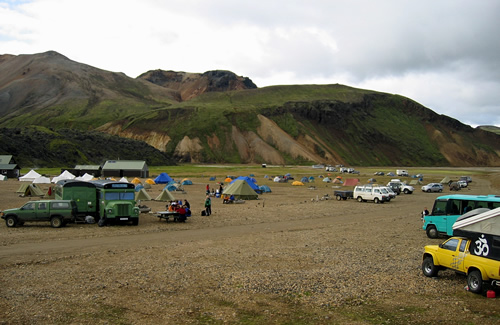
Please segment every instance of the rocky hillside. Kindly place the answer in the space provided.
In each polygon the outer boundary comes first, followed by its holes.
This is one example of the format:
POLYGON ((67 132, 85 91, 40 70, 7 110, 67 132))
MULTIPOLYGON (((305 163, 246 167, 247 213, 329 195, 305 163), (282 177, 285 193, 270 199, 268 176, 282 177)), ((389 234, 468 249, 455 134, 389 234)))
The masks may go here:
POLYGON ((250 89, 258 88, 249 78, 238 76, 232 72, 219 70, 206 72, 202 74, 198 73, 192 73, 157 70, 153 70, 140 75, 137 79, 143 79, 160 86, 170 89, 176 90, 179 94, 179 100, 186 101, 207 92, 214 92, 250 89))
MULTIPOLYGON (((251 80, 227 71, 211 71, 201 74, 156 70, 145 73, 136 79, 130 78, 123 74, 106 71, 75 62, 55 52, 49 52, 34 55, 0 56, 0 126, 6 129, 36 126, 50 127, 54 131, 70 128, 84 133, 93 130, 146 143, 176 162, 300 164, 318 163, 351 165, 434 166, 500 166, 500 136, 491 132, 472 128, 452 118, 438 114, 405 97, 338 85, 316 85, 256 87, 251 80)), ((0 147, 1 154, 9 154, 4 147, 0 147)))

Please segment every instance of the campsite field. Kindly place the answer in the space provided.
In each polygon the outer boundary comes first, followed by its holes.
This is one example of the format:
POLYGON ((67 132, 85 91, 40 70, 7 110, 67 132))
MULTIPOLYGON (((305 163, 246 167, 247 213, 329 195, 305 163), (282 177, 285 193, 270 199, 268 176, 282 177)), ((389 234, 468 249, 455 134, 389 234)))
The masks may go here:
MULTIPOLYGON (((466 292, 466 278, 444 270, 437 279, 425 278, 420 269, 424 244, 438 244, 443 239, 429 240, 421 228, 420 211, 426 206, 431 208, 437 193, 422 193, 418 185, 414 194, 400 196, 386 204, 360 203, 353 200, 337 201, 333 199, 334 184, 322 182, 318 175, 326 175, 325 171, 302 167, 250 168, 246 166, 216 167, 191 167, 160 168, 150 174, 166 171, 177 181, 187 177, 194 183, 184 187, 186 193, 175 192, 174 197, 191 202, 193 216, 185 223, 161 222, 153 213, 141 214, 139 225, 98 227, 94 224, 73 224, 55 230, 47 224, 30 224, 17 228, 7 228, 3 222, 0 227, 0 324, 309 324, 498 324, 500 316, 499 300, 466 292), (213 188, 228 175, 246 176, 253 173, 259 185, 268 185, 272 191, 242 204, 222 204, 221 199, 214 199, 211 217, 201 217, 207 183, 213 188), (293 186, 289 183, 274 183, 263 175, 281 175, 287 172, 297 178, 314 175, 315 181, 304 186, 293 186), (217 176, 216 181, 208 181, 211 176, 217 176)), ((472 176, 473 182, 462 194, 500 194, 500 169, 422 169, 426 183, 440 181, 444 176, 455 177, 463 174, 472 176)), ((0 210, 19 206, 32 198, 20 197, 16 192, 20 185, 18 180, 0 182, 0 210)), ((147 201, 140 203, 151 207, 153 212, 163 210, 166 202, 147 201)), ((357 177, 364 183, 377 170, 360 168, 362 174, 357 177)), ((154 199, 161 192, 163 185, 154 185, 147 191, 154 199)), ((377 177, 378 183, 386 183, 391 177, 377 177)))

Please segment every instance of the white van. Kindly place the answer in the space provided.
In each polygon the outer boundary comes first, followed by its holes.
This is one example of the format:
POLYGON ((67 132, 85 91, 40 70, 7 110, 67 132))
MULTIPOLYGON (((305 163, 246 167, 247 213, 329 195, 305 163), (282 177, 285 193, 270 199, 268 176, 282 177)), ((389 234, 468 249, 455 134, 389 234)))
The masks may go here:
POLYGON ((360 186, 355 186, 353 196, 359 202, 373 201, 376 203, 382 203, 390 201, 390 197, 387 191, 378 186, 368 185, 364 185, 360 186))
POLYGON ((407 170, 397 170, 396 172, 397 176, 409 176, 409 174, 407 170))

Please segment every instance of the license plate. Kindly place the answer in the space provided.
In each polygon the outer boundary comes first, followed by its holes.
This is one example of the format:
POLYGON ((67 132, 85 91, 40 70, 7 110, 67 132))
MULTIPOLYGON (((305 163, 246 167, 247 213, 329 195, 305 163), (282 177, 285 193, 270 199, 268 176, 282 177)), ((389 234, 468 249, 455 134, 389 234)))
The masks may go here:
POLYGON ((119 219, 123 221, 124 220, 128 220, 128 218, 121 218, 119 219))

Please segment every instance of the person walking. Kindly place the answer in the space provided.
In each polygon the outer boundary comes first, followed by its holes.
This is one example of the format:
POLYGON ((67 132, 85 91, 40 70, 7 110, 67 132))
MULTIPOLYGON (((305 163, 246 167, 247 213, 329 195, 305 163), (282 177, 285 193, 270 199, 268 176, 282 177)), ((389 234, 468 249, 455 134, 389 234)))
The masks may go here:
POLYGON ((207 195, 205 202, 205 208, 206 216, 210 216, 212 211, 211 210, 211 200, 209 195, 207 195))

